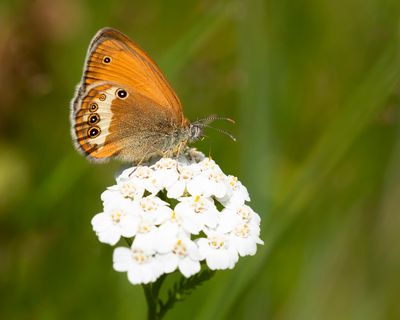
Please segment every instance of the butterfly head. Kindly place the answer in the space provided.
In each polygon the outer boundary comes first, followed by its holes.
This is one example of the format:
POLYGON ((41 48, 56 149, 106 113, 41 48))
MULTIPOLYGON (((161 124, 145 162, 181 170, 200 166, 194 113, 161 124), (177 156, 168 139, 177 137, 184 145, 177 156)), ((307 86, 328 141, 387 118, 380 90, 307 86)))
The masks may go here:
POLYGON ((189 125, 189 141, 192 142, 198 141, 204 134, 204 123, 198 122, 194 122, 189 125))

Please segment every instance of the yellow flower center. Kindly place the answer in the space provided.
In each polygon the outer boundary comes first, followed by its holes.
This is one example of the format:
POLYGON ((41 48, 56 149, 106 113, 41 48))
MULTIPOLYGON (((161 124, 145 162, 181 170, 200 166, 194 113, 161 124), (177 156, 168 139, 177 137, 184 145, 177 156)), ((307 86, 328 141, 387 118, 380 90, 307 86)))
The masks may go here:
POLYGON ((175 211, 172 211, 170 220, 172 221, 170 222, 177 223, 179 227, 180 225, 181 227, 182 222, 181 219, 177 216, 175 211))
POLYGON ((181 168, 183 169, 180 169, 180 179, 183 180, 187 180, 185 181, 192 179, 193 175, 193 172, 190 170, 185 168, 181 168))
POLYGON ((246 221, 250 221, 251 215, 251 214, 250 210, 246 207, 242 207, 237 210, 237 214, 242 218, 242 220, 246 221))
POLYGON ((235 235, 242 238, 246 238, 248 237, 250 232, 249 227, 247 223, 245 223, 240 225, 239 225, 235 227, 234 231, 235 235))
POLYGON ((122 216, 126 215, 121 211, 119 210, 115 210, 111 212, 111 217, 114 224, 115 224, 119 223, 122 217, 122 216))
POLYGON ((158 206, 158 204, 152 199, 146 198, 142 198, 140 202, 140 207, 141 207, 143 211, 147 212, 151 212, 157 210, 158 206))
POLYGON ((146 223, 141 223, 138 228, 138 232, 144 234, 142 233, 146 233, 150 232, 151 228, 152 227, 148 224, 146 223))
POLYGON ((139 264, 143 264, 147 262, 148 260, 148 256, 142 251, 144 250, 133 248, 132 251, 132 256, 133 260, 134 260, 139 264))
POLYGON ((204 170, 211 169, 215 168, 215 162, 210 158, 205 159, 202 163, 202 167, 204 170))
POLYGON ((191 205, 193 209, 196 213, 202 213, 206 210, 206 206, 204 202, 198 194, 194 199, 192 205, 191 205))
POLYGON ((121 186, 120 191, 123 196, 123 197, 127 198, 134 199, 135 194, 136 192, 136 188, 133 183, 129 182, 126 182, 121 186))
POLYGON ((230 186, 234 188, 235 190, 237 186, 237 184, 238 178, 234 176, 229 176, 229 182, 230 186))
POLYGON ((169 169, 173 168, 176 164, 176 163, 173 159, 167 158, 162 158, 156 163, 155 167, 158 169, 169 169))
POLYGON ((176 243, 172 251, 173 251, 173 253, 181 257, 185 257, 187 254, 187 249, 185 245, 183 244, 181 239, 179 239, 176 243))
POLYGON ((217 172, 211 172, 209 175, 209 180, 213 181, 217 183, 222 182, 224 180, 224 176, 221 173, 217 172))
POLYGON ((152 170, 150 168, 143 166, 141 166, 136 169, 134 173, 134 176, 140 179, 146 179, 150 178, 152 174, 152 170))
POLYGON ((224 247, 225 245, 225 240, 223 237, 215 236, 214 236, 210 238, 209 237, 208 242, 209 246, 214 249, 220 249, 224 247))

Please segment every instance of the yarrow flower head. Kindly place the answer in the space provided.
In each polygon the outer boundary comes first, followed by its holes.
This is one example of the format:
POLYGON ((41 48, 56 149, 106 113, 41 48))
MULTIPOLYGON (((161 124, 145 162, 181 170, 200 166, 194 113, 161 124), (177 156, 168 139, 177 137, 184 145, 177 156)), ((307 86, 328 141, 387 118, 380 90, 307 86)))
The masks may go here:
POLYGON ((147 284, 155 281, 162 275, 178 270, 187 278, 201 271, 201 264, 206 264, 210 270, 232 269, 240 257, 255 254, 258 244, 264 244, 260 237, 260 216, 246 204, 250 199, 247 190, 236 177, 224 174, 216 162, 194 149, 188 149, 176 159, 164 158, 147 165, 141 165, 124 170, 116 179, 116 184, 108 188, 102 195, 103 211, 92 218, 92 226, 100 242, 116 245, 122 236, 131 247, 119 246, 114 250, 113 265, 116 271, 127 272, 129 281, 133 284, 147 284))

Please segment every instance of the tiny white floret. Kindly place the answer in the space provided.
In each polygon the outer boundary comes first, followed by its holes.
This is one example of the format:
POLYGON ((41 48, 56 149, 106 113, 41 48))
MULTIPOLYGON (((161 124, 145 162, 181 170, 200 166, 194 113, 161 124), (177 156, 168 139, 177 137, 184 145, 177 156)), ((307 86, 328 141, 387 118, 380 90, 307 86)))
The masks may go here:
POLYGON ((197 234, 205 228, 206 226, 211 227, 216 227, 218 220, 218 212, 212 200, 203 196, 197 195, 196 196, 180 198, 181 202, 177 204, 174 210, 182 222, 182 225, 185 231, 193 234, 197 234))
POLYGON ((123 201, 118 207, 114 202, 112 206, 107 206, 107 209, 105 211, 94 216, 91 222, 93 227, 93 229, 96 233, 100 241, 111 245, 115 245, 119 240, 121 236, 126 237, 132 237, 136 234, 138 226, 139 220, 139 216, 135 215, 131 208, 123 201))
POLYGON ((156 281, 158 277, 162 274, 162 270, 157 260, 153 257, 152 252, 147 252, 141 248, 136 247, 128 248, 123 247, 119 247, 114 250, 113 259, 113 266, 116 271, 123 272, 127 272, 128 276, 128 280, 133 284, 145 284, 156 281))
POLYGON ((236 249, 230 242, 229 236, 224 234, 213 231, 209 231, 207 234, 207 238, 201 238, 197 240, 198 247, 203 259, 204 257, 208 266, 211 270, 215 270, 232 269, 238 260, 238 254, 236 249))

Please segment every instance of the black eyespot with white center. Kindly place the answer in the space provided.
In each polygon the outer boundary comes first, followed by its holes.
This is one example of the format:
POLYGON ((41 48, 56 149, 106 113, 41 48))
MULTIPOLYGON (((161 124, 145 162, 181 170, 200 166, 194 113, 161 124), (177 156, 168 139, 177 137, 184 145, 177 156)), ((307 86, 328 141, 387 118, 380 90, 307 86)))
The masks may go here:
POLYGON ((111 57, 107 56, 104 56, 103 61, 104 64, 108 64, 111 63, 111 57))
POLYGON ((119 88, 116 92, 117 97, 120 99, 122 99, 122 100, 127 98, 128 94, 126 90, 120 88, 120 90, 119 88))
POLYGON ((93 112, 97 111, 98 107, 97 103, 92 103, 90 106, 90 111, 93 112))
POLYGON ((92 114, 90 114, 88 118, 88 124, 91 125, 98 123, 100 120, 100 116, 96 113, 92 114))
POLYGON ((95 138, 101 133, 101 129, 97 126, 96 126, 89 128, 87 133, 89 137, 93 139, 94 138, 95 138))

